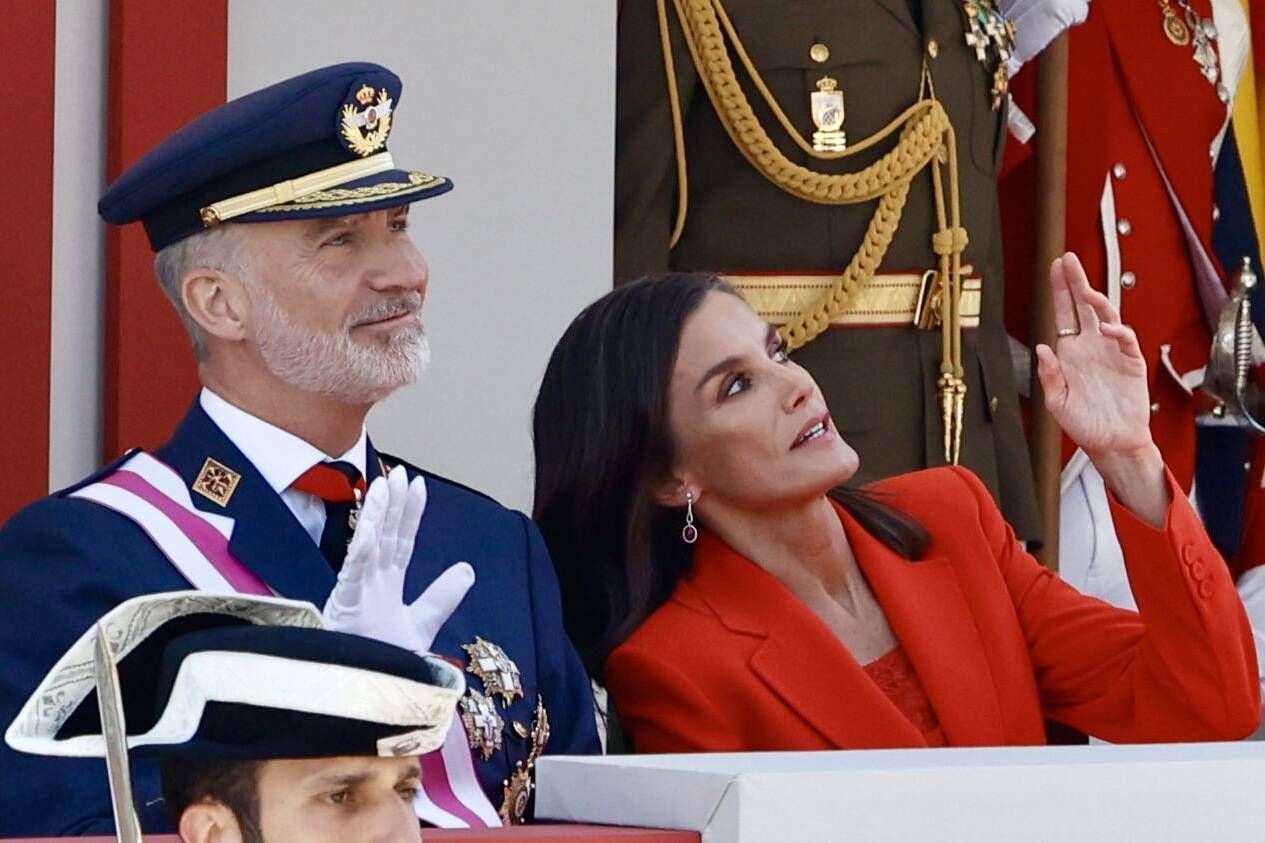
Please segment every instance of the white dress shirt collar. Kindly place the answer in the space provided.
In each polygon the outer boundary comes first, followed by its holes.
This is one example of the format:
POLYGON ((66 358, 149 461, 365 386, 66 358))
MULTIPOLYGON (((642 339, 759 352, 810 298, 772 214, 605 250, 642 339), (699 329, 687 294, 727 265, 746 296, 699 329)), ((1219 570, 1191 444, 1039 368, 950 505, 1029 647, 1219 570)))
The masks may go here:
POLYGON ((309 468, 320 462, 340 460, 352 464, 365 476, 367 456, 367 435, 363 426, 357 443, 342 456, 331 456, 304 440, 231 404, 208 388, 204 388, 200 395, 200 405, 210 418, 227 436, 278 494, 282 493, 309 468))

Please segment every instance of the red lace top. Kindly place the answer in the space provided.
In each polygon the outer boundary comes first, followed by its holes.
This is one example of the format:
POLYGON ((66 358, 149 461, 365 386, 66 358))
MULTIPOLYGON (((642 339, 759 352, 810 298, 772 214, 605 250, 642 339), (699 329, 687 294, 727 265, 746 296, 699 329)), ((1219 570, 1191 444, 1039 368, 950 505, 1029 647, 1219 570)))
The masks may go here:
POLYGON ((899 645, 892 650, 862 668, 891 701, 922 734, 929 747, 947 747, 947 741, 925 690, 903 648, 899 645))

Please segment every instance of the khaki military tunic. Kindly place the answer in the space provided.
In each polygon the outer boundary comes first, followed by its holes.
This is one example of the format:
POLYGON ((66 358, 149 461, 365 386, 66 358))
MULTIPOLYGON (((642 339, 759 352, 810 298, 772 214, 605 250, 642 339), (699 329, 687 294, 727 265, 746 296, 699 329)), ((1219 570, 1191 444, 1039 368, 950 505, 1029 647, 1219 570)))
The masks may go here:
MULTIPOLYGON (((967 390, 961 461, 984 480, 1021 538, 1039 538, 1040 526, 1007 339, 1002 326, 1002 257, 996 184, 1006 131, 1005 108, 993 109, 993 72, 967 44, 962 0, 923 0, 920 22, 907 0, 725 0, 724 5, 744 46, 781 108, 805 138, 813 133, 809 96, 824 75, 837 79, 846 101, 845 133, 852 144, 882 129, 919 98, 924 58, 937 95, 956 131, 963 224, 971 239, 962 259, 983 282, 980 327, 962 334, 967 390)), ((617 282, 673 269, 727 272, 841 272, 855 253, 876 205, 825 206, 798 198, 773 185, 742 156, 720 122, 695 69, 671 0, 667 6, 681 107, 688 176, 688 216, 678 244, 668 249, 679 200, 670 108, 655 0, 624 0, 619 16, 615 260, 617 282)), ((861 483, 944 463, 943 429, 936 388, 941 356, 941 333, 907 327, 841 327, 826 331, 792 356, 818 380, 839 430, 861 455, 861 483)), ((878 272, 920 272, 937 266, 930 243, 936 216, 930 171, 924 169, 913 182, 900 227, 878 272)), ((877 159, 891 143, 838 162, 813 159, 789 139, 734 57, 737 76, 768 134, 791 161, 823 173, 854 172, 877 159)))

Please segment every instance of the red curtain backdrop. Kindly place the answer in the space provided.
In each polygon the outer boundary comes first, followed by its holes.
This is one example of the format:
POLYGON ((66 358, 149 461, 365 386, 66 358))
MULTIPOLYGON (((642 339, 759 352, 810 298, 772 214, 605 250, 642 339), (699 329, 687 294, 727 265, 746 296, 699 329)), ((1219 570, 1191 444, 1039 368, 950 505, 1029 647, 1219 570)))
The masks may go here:
MULTIPOLYGON (((106 174, 111 181, 164 137, 207 110, 225 102, 227 87, 227 0, 201 0, 195 3, 172 3, 168 0, 112 0, 110 8, 108 153, 106 174)), ((152 270, 153 257, 140 224, 108 230, 106 249, 106 290, 104 456, 108 461, 131 447, 156 447, 169 436, 198 389, 194 357, 180 321, 159 288, 152 270)))
POLYGON ((55 4, 49 0, 7 0, 4 6, 4 31, 0 38, 0 72, 14 105, 11 117, 16 134, 0 148, 0 263, 4 302, 0 309, 0 382, 5 404, 0 421, 0 523, 26 503, 47 493, 49 466, 49 432, 52 214, 55 30, 55 4))

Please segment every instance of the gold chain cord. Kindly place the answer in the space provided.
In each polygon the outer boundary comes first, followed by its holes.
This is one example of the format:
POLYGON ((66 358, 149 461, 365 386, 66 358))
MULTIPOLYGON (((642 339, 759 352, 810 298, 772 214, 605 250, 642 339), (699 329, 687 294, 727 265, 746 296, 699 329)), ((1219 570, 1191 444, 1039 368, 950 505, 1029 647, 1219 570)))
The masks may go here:
MULTIPOLYGON (((875 275, 898 229, 912 179, 931 164, 938 230, 932 236, 932 248, 938 259, 938 295, 942 333, 942 357, 938 387, 944 429, 945 461, 956 464, 960 455, 965 386, 961 349, 960 298, 962 283, 962 254, 969 240, 961 222, 956 138, 949 116, 931 91, 876 133, 843 151, 822 153, 813 149, 781 109, 745 50, 720 0, 672 0, 698 74, 721 122, 740 153, 772 184, 801 199, 819 204, 846 205, 879 200, 859 248, 835 283, 814 303, 779 329, 790 351, 803 346, 821 334, 847 306, 854 293, 875 275), (900 131, 897 144, 874 163, 854 173, 832 174, 817 172, 789 160, 774 143, 755 114, 737 78, 729 52, 730 46, 773 114, 796 145, 817 160, 833 160, 856 155, 900 131), (947 165, 949 188, 946 197, 942 169, 947 165)), ((678 184, 678 208, 669 247, 675 246, 683 231, 688 211, 688 183, 682 116, 665 0, 657 0, 660 33, 672 120, 678 184)), ((924 82, 930 81, 924 65, 924 82)))

